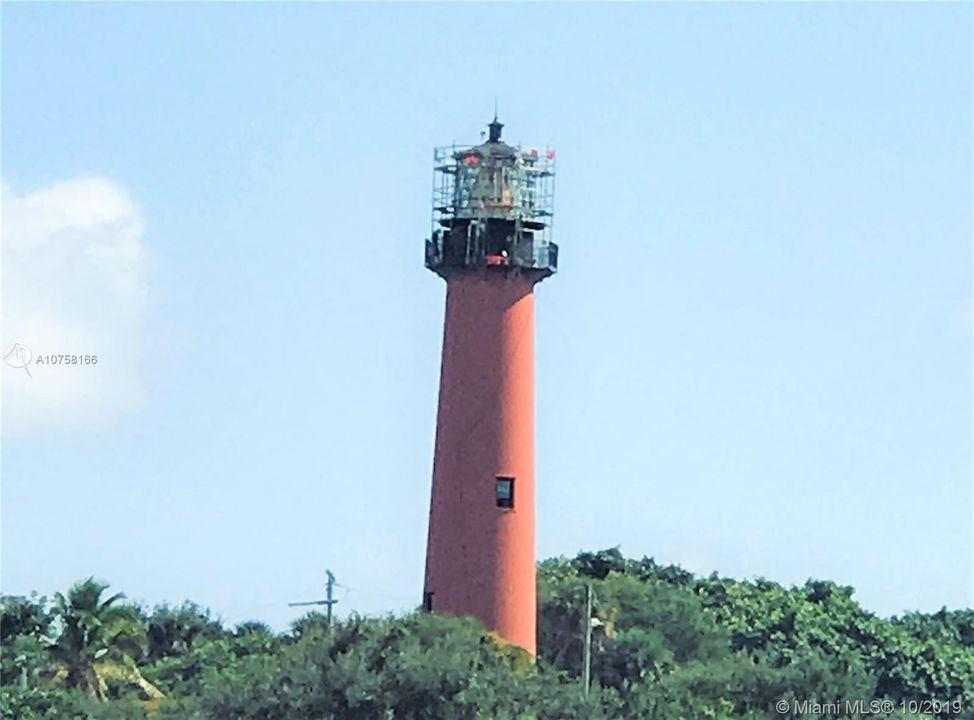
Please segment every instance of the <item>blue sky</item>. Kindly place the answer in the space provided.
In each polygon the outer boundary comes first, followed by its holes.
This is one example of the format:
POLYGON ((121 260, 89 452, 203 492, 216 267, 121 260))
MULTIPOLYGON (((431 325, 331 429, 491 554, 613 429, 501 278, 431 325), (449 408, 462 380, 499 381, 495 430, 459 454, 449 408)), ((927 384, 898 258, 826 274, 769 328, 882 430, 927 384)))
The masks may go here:
POLYGON ((432 147, 452 141, 476 141, 498 98, 508 140, 558 149, 555 238, 561 247, 560 273, 539 287, 536 317, 538 556, 614 546, 694 570, 793 583, 815 576, 853 585, 864 606, 884 614, 972 604, 972 16, 970 4, 729 4, 563 5, 113 4, 3 5, 2 134, 4 196, 3 351, 19 341, 35 353, 97 353, 98 365, 4 370, 2 590, 50 593, 92 573, 147 604, 193 598, 232 622, 258 617, 280 628, 298 614, 285 604, 320 596, 326 566, 339 577, 342 612, 382 613, 417 605, 421 590, 444 294, 443 282, 422 267, 422 241, 428 235, 432 147))

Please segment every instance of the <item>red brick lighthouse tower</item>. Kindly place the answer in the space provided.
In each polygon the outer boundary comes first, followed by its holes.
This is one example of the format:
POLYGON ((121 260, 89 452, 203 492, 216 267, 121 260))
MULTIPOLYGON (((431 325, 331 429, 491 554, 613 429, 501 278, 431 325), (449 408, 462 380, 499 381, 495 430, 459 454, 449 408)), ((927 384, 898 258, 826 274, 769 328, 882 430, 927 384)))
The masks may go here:
POLYGON ((427 611, 474 616, 502 637, 534 654, 536 646, 536 592, 534 535, 534 479, 533 336, 535 284, 557 271, 557 246, 549 240, 553 194, 553 152, 517 149, 501 141, 502 124, 494 117, 487 141, 475 146, 439 148, 435 152, 433 232, 426 244, 426 266, 447 282, 445 321, 423 603, 427 611))

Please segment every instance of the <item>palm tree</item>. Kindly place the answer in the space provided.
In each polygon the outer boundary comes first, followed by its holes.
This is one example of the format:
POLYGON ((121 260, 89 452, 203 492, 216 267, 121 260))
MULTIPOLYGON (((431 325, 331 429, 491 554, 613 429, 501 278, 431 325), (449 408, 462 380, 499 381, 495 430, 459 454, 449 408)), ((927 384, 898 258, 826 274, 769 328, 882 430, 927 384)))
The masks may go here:
POLYGON ((107 584, 89 578, 73 585, 65 595, 57 593, 54 598, 54 614, 60 626, 60 633, 52 649, 56 669, 54 679, 69 687, 79 690, 100 700, 107 700, 107 681, 111 680, 136 685, 144 699, 162 698, 162 693, 142 677, 135 662, 145 651, 146 640, 144 627, 134 607, 119 603, 125 596, 120 592, 103 599, 107 584))

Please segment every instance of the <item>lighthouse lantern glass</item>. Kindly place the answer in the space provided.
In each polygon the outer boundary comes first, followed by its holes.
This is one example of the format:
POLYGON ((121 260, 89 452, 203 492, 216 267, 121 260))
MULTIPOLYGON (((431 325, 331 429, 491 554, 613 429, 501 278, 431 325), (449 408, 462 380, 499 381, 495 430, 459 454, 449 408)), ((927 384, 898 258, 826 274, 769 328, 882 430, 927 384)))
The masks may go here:
POLYGON ((526 151, 499 143, 471 147, 448 146, 436 149, 434 155, 435 172, 434 183, 433 222, 434 230, 444 226, 454 219, 497 218, 543 223, 542 232, 549 226, 553 215, 553 194, 554 160, 535 151, 526 151))
POLYGON ((452 145, 434 150, 434 172, 432 232, 426 243, 426 266, 445 278, 456 271, 488 266, 513 268, 538 273, 542 278, 556 272, 558 247, 550 238, 553 214, 554 154, 551 150, 524 149, 509 145, 500 139, 500 123, 491 123, 491 139, 476 145, 452 145))

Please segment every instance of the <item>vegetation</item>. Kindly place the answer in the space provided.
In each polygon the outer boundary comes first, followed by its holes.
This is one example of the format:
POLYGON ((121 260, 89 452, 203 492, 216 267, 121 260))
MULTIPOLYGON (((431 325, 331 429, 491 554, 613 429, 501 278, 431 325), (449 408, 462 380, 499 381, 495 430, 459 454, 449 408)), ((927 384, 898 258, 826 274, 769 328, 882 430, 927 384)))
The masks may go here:
POLYGON ((974 720, 974 610, 960 610, 882 619, 862 609, 852 597, 852 589, 817 580, 790 589, 771 582, 696 577, 677 567, 624 558, 616 549, 545 561, 539 567, 539 657, 537 663, 485 631, 475 620, 416 614, 393 618, 349 618, 329 628, 320 614, 309 614, 279 635, 257 621, 228 629, 193 603, 141 611, 89 578, 50 602, 39 596, 2 599, 0 693, 4 718, 85 720, 153 718, 157 720, 445 720, 525 718, 565 720, 827 717, 954 717, 974 720), (593 589, 592 688, 587 696, 581 691, 585 585, 593 589), (836 703, 838 713, 814 705, 836 703))

